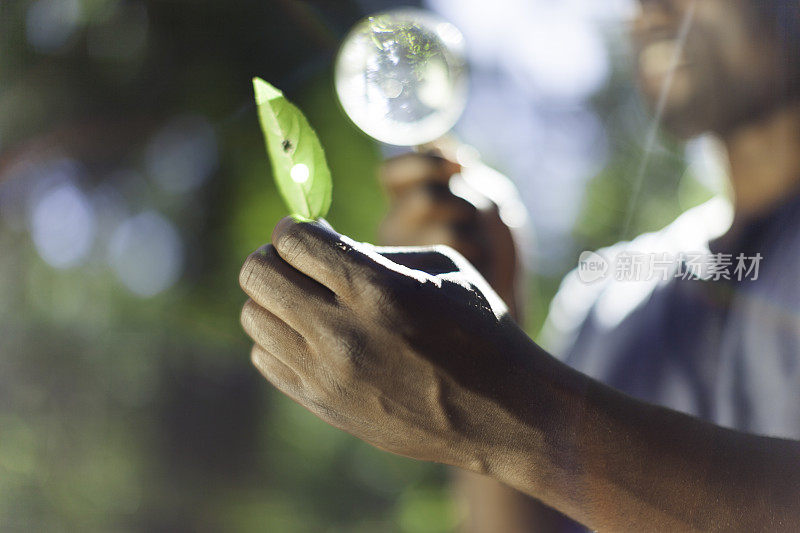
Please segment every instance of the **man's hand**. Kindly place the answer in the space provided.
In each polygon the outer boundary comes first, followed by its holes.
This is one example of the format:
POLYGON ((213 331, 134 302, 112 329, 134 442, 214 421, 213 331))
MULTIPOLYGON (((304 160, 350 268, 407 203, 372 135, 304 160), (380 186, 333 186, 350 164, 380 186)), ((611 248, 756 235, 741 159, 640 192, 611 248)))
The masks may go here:
POLYGON ((516 286, 520 277, 518 255, 511 230, 501 219, 498 204, 490 199, 485 189, 514 190, 506 178, 481 165, 472 171, 482 172, 483 180, 479 188, 461 178, 462 169, 458 164, 437 155, 409 153, 387 160, 380 171, 381 180, 389 196, 390 209, 380 228, 380 243, 390 246, 413 246, 446 245, 460 253, 475 267, 507 304, 515 316, 518 303, 515 298, 516 286))
POLYGON ((249 256, 239 282, 251 298, 242 312, 242 324, 256 343, 252 360, 271 383, 324 420, 380 448, 417 459, 437 461, 483 473, 535 497, 594 529, 621 531, 762 531, 793 530, 800 521, 800 443, 744 434, 714 426, 679 413, 639 402, 561 365, 536 346, 510 319, 502 302, 464 258, 446 250, 378 249, 349 240, 318 223, 297 223, 285 218, 273 232, 273 244, 249 256))
POLYGON ((277 225, 271 243, 249 256, 241 272, 240 285, 250 297, 242 313, 242 325, 256 343, 251 356, 255 365, 273 385, 324 420, 380 448, 414 458, 442 462, 474 470, 485 471, 486 451, 494 430, 511 417, 487 398, 509 383, 509 376, 529 358, 524 349, 532 343, 508 316, 503 302, 465 259, 448 248, 412 249, 378 248, 351 240, 318 223, 299 223, 287 218, 277 225))

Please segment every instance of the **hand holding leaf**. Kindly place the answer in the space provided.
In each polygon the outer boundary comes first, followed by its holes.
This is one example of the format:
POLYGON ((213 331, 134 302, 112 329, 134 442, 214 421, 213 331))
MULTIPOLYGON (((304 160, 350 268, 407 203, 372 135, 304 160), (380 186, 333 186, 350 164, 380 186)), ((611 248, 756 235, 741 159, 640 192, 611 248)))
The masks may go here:
POLYGON ((253 82, 259 118, 277 187, 292 214, 308 219, 315 219, 326 216, 330 206, 332 190, 331 176, 320 141, 305 117, 299 109, 288 101, 278 89, 259 78, 254 78, 253 82))

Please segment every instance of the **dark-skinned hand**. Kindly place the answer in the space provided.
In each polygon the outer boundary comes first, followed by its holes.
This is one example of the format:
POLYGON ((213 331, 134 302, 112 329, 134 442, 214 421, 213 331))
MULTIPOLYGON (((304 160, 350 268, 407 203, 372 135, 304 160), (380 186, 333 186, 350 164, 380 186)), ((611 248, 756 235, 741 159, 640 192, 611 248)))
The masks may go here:
POLYGON ((259 370, 277 388, 327 422, 385 450, 410 457, 447 463, 475 470, 485 469, 483 450, 488 448, 493 430, 509 416, 505 410, 486 399, 510 382, 509 376, 527 359, 530 340, 511 320, 502 301, 481 276, 461 255, 448 248, 379 248, 351 240, 319 222, 298 222, 286 217, 274 229, 272 242, 250 255, 241 271, 240 284, 250 298, 242 312, 242 325, 255 343, 251 358, 259 370))

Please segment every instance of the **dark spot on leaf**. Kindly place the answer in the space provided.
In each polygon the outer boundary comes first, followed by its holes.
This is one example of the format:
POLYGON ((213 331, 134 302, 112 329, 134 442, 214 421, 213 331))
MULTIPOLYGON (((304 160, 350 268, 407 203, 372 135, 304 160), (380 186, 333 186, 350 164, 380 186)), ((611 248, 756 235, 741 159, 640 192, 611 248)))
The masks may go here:
POLYGON ((287 139, 282 142, 282 147, 285 153, 291 150, 292 148, 292 142, 287 139))

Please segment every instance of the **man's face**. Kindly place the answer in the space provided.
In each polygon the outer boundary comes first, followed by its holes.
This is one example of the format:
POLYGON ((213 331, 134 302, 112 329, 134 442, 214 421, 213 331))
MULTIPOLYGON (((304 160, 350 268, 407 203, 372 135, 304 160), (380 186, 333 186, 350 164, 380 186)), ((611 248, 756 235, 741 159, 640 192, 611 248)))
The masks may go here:
POLYGON ((687 137, 708 131, 724 135, 741 124, 759 117, 786 99, 787 63, 782 60, 781 49, 774 37, 775 33, 758 15, 754 6, 755 0, 639 0, 640 11, 633 23, 633 34, 638 66, 637 73, 644 95, 654 108, 674 66, 672 82, 665 96, 663 122, 667 129, 680 136, 687 137), (679 40, 681 26, 689 17, 691 21, 685 44, 681 51, 679 40))

